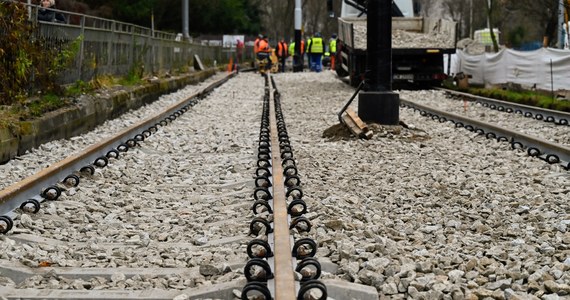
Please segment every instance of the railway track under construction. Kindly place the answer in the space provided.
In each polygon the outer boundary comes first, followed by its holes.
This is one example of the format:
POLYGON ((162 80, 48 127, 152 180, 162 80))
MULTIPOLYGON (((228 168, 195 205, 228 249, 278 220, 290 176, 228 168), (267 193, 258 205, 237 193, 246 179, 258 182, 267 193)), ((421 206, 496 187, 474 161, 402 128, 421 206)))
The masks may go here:
MULTIPOLYGON (((103 215, 104 225, 87 215, 67 215, 71 224, 86 221, 78 236, 69 237, 65 227, 57 223, 60 214, 49 209, 82 192, 82 185, 104 173, 103 169, 119 163, 120 174, 103 180, 103 185, 89 192, 106 193, 106 188, 120 182, 136 189, 160 191, 161 187, 129 182, 125 172, 137 173, 143 164, 128 165, 121 161, 130 156, 138 149, 144 153, 148 139, 172 139, 172 133, 160 134, 169 129, 211 92, 236 74, 232 73, 155 115, 133 125, 77 154, 64 159, 33 175, 4 189, 0 194, 2 214, 2 231, 9 237, 2 242, 7 246, 20 245, 34 254, 25 253, 18 263, 13 263, 10 251, 0 267, 5 278, 23 288, 1 287, 0 294, 7 298, 76 299, 169 299, 184 295, 192 298, 291 299, 327 299, 327 286, 319 280, 322 266, 315 257, 318 244, 307 235, 311 228, 311 221, 303 216, 309 205, 304 200, 297 168, 280 103, 280 95, 273 80, 266 75, 262 105, 263 109, 253 179, 227 186, 221 185, 216 189, 242 190, 254 186, 251 199, 228 200, 243 217, 236 219, 212 216, 216 205, 224 205, 225 199, 216 199, 217 204, 203 194, 204 201, 170 200, 171 204, 159 201, 158 206, 136 200, 129 201, 117 190, 108 197, 91 198, 95 203, 81 203, 89 213, 98 214, 98 206, 128 208, 126 216, 119 213, 103 215), (98 226, 115 226, 126 231, 110 238, 97 236, 98 226), (168 230, 185 231, 185 226, 198 227, 203 237, 185 234, 173 239, 168 230), (167 227, 161 237, 145 231, 145 226, 167 227), (50 230, 63 233, 62 239, 44 238, 41 233, 50 230), (223 235, 211 233, 223 226, 236 227, 223 235), (55 227, 43 226, 42 219, 55 218, 55 227), (252 211, 254 215, 246 232, 245 221, 252 211), (79 261, 70 263, 65 256, 72 256, 79 261), (190 260, 191 256, 202 256, 196 263, 190 260), (206 276, 211 282, 199 287, 206 276), (43 283, 47 284, 47 288, 33 288, 43 283), (209 234, 215 235, 218 240, 209 240, 209 234), (228 256, 226 247, 235 247, 228 256), (135 264, 138 259, 144 259, 147 263, 135 264), (210 217, 193 219, 196 214, 210 217), (99 283, 108 289, 95 288, 99 283), (133 263, 139 267, 127 267, 133 263)), ((219 196, 243 198, 243 191, 219 196)), ((337 297, 343 296, 342 288, 336 288, 337 297)), ((166 142, 173 148, 177 141, 166 142)), ((200 182, 204 186, 214 183, 200 182)))
POLYGON ((0 294, 8 299, 322 299, 376 299, 380 297, 477 297, 567 295, 570 237, 567 196, 570 191, 564 142, 555 153, 537 147, 509 136, 446 109, 431 107, 420 100, 443 98, 443 92, 402 92, 401 126, 369 125, 374 135, 368 140, 359 140, 338 123, 336 113, 353 91, 328 73, 272 74, 265 78, 253 73, 230 73, 199 91, 180 96, 176 104, 164 105, 162 111, 123 130, 86 148, 85 155, 71 155, 28 178, 5 187, 0 193, 4 233, 0 242, 0 294), (322 87, 323 92, 308 96, 308 88, 322 87))

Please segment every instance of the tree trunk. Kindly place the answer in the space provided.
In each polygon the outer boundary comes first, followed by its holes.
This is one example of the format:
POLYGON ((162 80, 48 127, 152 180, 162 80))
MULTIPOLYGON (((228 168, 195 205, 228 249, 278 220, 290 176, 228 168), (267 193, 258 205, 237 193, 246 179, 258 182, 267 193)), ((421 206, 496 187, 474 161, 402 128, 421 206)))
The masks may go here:
POLYGON ((499 50, 499 46, 493 29, 494 25, 493 18, 493 14, 494 8, 493 10, 494 4, 494 0, 488 0, 488 5, 485 5, 487 13, 488 21, 488 26, 490 31, 490 35, 493 45, 493 50, 496 54, 499 50))

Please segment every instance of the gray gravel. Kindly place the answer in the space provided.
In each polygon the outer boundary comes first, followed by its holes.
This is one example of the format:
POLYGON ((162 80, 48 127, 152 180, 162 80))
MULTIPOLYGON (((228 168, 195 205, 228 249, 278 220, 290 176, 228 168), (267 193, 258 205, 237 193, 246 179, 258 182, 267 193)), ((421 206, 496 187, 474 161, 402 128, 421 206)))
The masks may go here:
MULTIPOLYGON (((332 117, 351 94, 339 83, 330 84, 327 76, 333 76, 325 73, 312 83, 313 89, 321 91, 308 98, 290 81, 276 81, 284 90, 285 110, 297 111, 288 115, 289 130, 292 135, 306 192, 314 201, 308 205, 313 208, 317 239, 322 246, 318 254, 340 264, 341 273, 331 276, 375 286, 380 293, 391 297, 472 299, 490 297, 501 299, 544 297, 567 297, 570 293, 570 232, 568 228, 570 221, 570 175, 557 166, 548 165, 523 153, 511 151, 509 145, 489 140, 463 130, 456 130, 451 123, 441 125, 410 110, 402 109, 400 119, 417 129, 379 128, 371 141, 353 140, 331 141, 321 137, 323 130, 337 121, 332 117), (332 95, 325 90, 335 90, 332 95)), ((439 99, 437 94, 419 92, 422 97, 403 94, 410 98, 439 99)))
MULTIPOLYGON (((409 31, 398 29, 394 29, 392 32, 392 48, 453 48, 455 44, 454 36, 438 28, 430 28, 430 31, 426 33, 409 31)), ((359 49, 367 49, 367 26, 366 19, 350 19, 351 23, 353 23, 353 36, 354 48, 359 49)))
POLYGON ((525 117, 520 114, 508 113, 490 109, 484 107, 479 103, 471 102, 467 102, 447 97, 443 91, 427 90, 425 91, 401 91, 400 97, 405 99, 459 115, 475 119, 502 127, 511 129, 531 136, 540 137, 545 139, 565 146, 570 148, 570 131, 568 126, 562 126, 547 122, 534 120, 534 119, 525 117))
MULTIPOLYGON (((458 130, 450 123, 441 124, 407 109, 400 110, 400 118, 412 128, 373 126, 374 136, 371 140, 358 140, 342 134, 323 138, 323 133, 338 124, 337 113, 354 91, 330 72, 277 74, 274 79, 282 95, 282 107, 314 229, 308 234, 319 243, 318 260, 335 262, 340 268, 336 274, 325 272, 322 276, 373 286, 381 296, 394 299, 560 299, 570 298, 570 177, 567 171, 510 149, 508 144, 489 140, 464 130, 458 130)), ((0 239, 0 261, 35 266, 45 261, 55 267, 152 268, 194 268, 193 276, 127 277, 119 268, 111 279, 95 278, 88 283, 43 275, 18 285, 0 277, 2 284, 23 287, 81 289, 87 286, 102 289, 184 289, 243 279, 242 270, 233 266, 247 262, 245 246, 252 237, 248 236, 257 143, 264 81, 258 74, 241 73, 174 122, 110 165, 45 207, 36 215, 21 215, 12 232, 0 239), (24 243, 20 241, 39 234, 54 243, 24 243)), ((81 149, 97 140, 97 135, 86 135, 75 139, 50 143, 14 162, 1 166, 2 182, 27 176, 43 165, 45 152, 81 149)), ((402 92, 401 98, 444 104, 448 102, 440 92, 402 92)), ((97 132, 108 132, 139 120, 134 111, 109 127, 98 128, 97 132)), ((185 91, 163 97, 160 101, 171 101, 185 91)), ((536 128, 547 125, 536 120, 536 128)), ((159 101, 154 108, 164 106, 159 101)))
MULTIPOLYGON (((189 85, 175 93, 162 96, 156 101, 152 103, 133 111, 130 111, 115 119, 107 121, 90 132, 67 140, 57 140, 44 144, 37 148, 30 150, 24 155, 17 157, 3 165, 0 165, 0 188, 4 188, 16 182, 34 174, 54 163, 59 161, 68 156, 74 155, 82 150, 95 143, 110 137, 124 129, 125 127, 133 125, 153 115, 158 111, 192 95, 206 87, 217 79, 221 78, 225 75, 221 73, 197 85, 189 85)), ((92 101, 91 96, 84 96, 77 100, 80 107, 84 101, 92 101)))

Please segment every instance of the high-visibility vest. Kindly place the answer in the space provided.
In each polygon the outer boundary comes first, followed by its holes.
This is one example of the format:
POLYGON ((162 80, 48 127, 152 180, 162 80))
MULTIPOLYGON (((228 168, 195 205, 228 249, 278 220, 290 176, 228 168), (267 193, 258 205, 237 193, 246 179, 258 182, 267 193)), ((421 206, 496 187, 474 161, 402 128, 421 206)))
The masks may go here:
POLYGON ((314 37, 309 41, 311 41, 309 46, 308 47, 308 52, 317 54, 320 53, 322 54, 324 51, 323 43, 323 39, 320 37, 314 37))
POLYGON ((258 38, 254 41, 254 53, 258 53, 259 51, 259 44, 262 39, 258 38))
POLYGON ((329 48, 331 53, 336 54, 336 48, 337 40, 335 39, 331 39, 329 43, 329 48))
POLYGON ((288 48, 286 43, 284 42, 279 42, 277 46, 277 56, 280 57, 287 57, 288 55, 288 48))
POLYGON ((263 39, 259 41, 258 46, 258 52, 270 52, 270 50, 269 43, 265 40, 263 39))
MULTIPOLYGON (((292 42, 289 46, 289 53, 292 55, 296 54, 295 53, 295 42, 292 42)), ((301 46, 300 53, 301 55, 304 54, 304 40, 301 40, 301 46)))

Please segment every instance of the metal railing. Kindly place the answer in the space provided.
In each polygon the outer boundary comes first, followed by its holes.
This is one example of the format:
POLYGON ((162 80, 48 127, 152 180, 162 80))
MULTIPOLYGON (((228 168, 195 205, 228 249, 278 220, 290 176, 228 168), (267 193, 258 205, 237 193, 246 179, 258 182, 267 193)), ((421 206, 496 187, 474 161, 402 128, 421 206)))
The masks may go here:
MULTIPOLYGON (((40 7, 35 5, 20 3, 27 6, 31 22, 37 22, 37 37, 45 41, 47 47, 63 49, 75 41, 80 41, 80 48, 72 64, 58 78, 59 84, 70 84, 79 80, 89 81, 99 75, 125 76, 131 72, 139 72, 143 75, 173 73, 180 71, 187 71, 189 67, 193 66, 194 55, 197 55, 206 67, 211 66, 216 62, 220 64, 227 64, 231 58, 235 56, 235 50, 216 46, 203 45, 181 40, 177 34, 159 31, 127 23, 71 12, 51 9, 65 18, 65 22, 51 22, 41 21, 37 18, 40 7)), ((244 56, 251 56, 248 51, 244 51, 244 56)))

